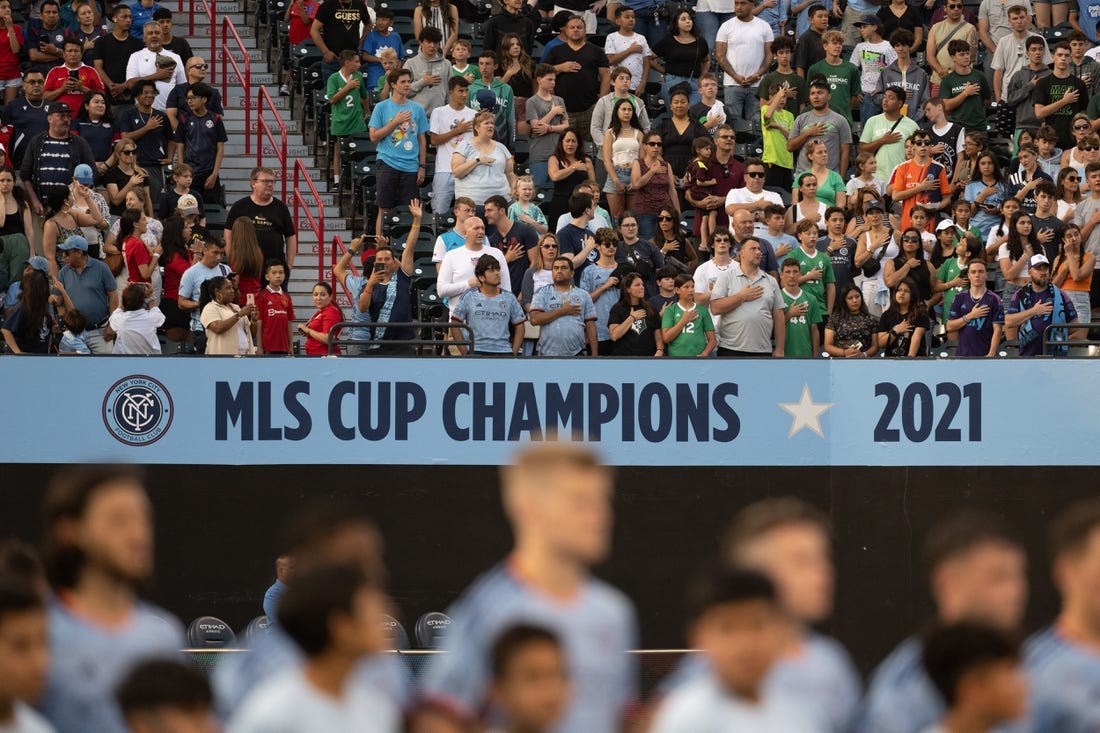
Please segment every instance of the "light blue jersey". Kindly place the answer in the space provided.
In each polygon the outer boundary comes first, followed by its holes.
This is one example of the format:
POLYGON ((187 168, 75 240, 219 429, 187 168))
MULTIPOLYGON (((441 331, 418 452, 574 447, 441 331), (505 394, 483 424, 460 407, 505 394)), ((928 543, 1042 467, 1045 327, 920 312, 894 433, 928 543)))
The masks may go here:
POLYGON ((479 290, 469 290, 462 296, 452 313, 452 317, 470 326, 474 334, 475 352, 498 354, 512 354, 510 327, 523 323, 526 319, 526 315, 515 296, 510 291, 502 291, 495 297, 486 296, 479 290))
POLYGON ((55 599, 48 607, 48 617, 51 666, 41 707, 42 712, 59 733, 128 733, 113 694, 116 687, 135 664, 152 657, 180 658, 179 652, 184 646, 184 635, 179 622, 165 611, 143 603, 136 604, 129 620, 124 625, 109 629, 94 625, 74 615, 55 599))
MULTIPOLYGON (((235 713, 247 696, 263 682, 276 675, 298 666, 304 659, 299 648, 281 629, 274 627, 255 641, 248 653, 226 655, 215 668, 211 678, 217 713, 222 720, 227 720, 235 713)), ((369 687, 384 694, 399 708, 405 708, 410 700, 410 675, 403 661, 395 654, 382 654, 361 660, 354 673, 353 683, 369 687)))
POLYGON ((371 129, 385 128, 396 115, 404 111, 410 111, 411 117, 409 121, 399 125, 377 143, 377 158, 396 170, 413 173, 418 170, 420 142, 419 135, 427 135, 429 128, 429 121, 422 106, 411 100, 400 106, 390 98, 375 105, 368 124, 371 129))
MULTIPOLYGON (((360 276, 348 274, 345 280, 345 285, 351 296, 351 321, 362 324, 371 324, 370 311, 364 312, 359 309, 359 301, 368 280, 367 276, 360 276)), ((353 327, 349 336, 354 339, 371 340, 373 336, 370 327, 353 327)))
MULTIPOLYGON (((844 733, 850 730, 858 709, 861 689, 858 673, 844 647, 834 639, 811 631, 805 638, 800 655, 784 658, 775 665, 765 683, 764 692, 766 698, 797 700, 804 706, 805 717, 809 718, 817 730, 844 733)), ((661 691, 666 694, 688 683, 709 676, 709 664, 704 654, 693 654, 684 658, 678 667, 661 685, 661 691)))
POLYGON ((490 680, 489 653, 496 638, 510 626, 524 622, 547 627, 560 637, 568 662, 573 697, 554 733, 603 733, 618 730, 627 710, 637 699, 637 666, 635 656, 626 652, 635 647, 637 637, 635 613, 628 599, 613 587, 590 578, 572 601, 556 600, 523 584, 503 563, 479 578, 448 613, 453 621, 446 638, 444 653, 433 660, 422 683, 425 698, 472 719, 485 707, 490 680))
MULTIPOLYGON (((593 300, 596 313, 597 337, 599 341, 611 341, 608 320, 611 308, 618 302, 620 295, 617 287, 610 287, 593 300)), ((594 263, 589 267, 585 268, 581 275, 580 286, 591 295, 598 288, 604 284, 617 269, 617 264, 610 267, 605 267, 594 263)))
POLYGON ((938 722, 946 712, 942 698, 928 677, 922 665, 922 643, 917 638, 909 638, 903 642, 885 659, 881 662, 872 675, 857 731, 861 733, 920 733, 938 722))
POLYGON ((586 348, 586 322, 597 318, 595 307, 588 293, 581 288, 571 287, 569 291, 560 292, 551 284, 536 291, 532 300, 531 311, 551 312, 561 307, 568 301, 581 306, 581 311, 579 315, 563 316, 541 326, 538 349, 542 356, 575 356, 586 348))
POLYGON ((1031 637, 1025 646, 1024 662, 1031 688, 1030 721, 1029 730, 1033 733, 1095 733, 1100 730, 1100 653, 1074 644, 1066 639, 1054 628, 1048 628, 1031 637))

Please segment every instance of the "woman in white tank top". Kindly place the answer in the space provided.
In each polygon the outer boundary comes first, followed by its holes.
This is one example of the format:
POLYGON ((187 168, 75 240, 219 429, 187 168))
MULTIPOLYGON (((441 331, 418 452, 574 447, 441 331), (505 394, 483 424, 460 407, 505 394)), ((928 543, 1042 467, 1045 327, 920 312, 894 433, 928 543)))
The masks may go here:
POLYGON ((643 135, 634 105, 633 97, 626 97, 615 101, 612 111, 610 125, 605 134, 602 147, 603 159, 607 177, 602 191, 607 194, 609 211, 613 218, 617 219, 625 210, 632 208, 630 183, 631 179, 631 165, 639 158, 643 135))

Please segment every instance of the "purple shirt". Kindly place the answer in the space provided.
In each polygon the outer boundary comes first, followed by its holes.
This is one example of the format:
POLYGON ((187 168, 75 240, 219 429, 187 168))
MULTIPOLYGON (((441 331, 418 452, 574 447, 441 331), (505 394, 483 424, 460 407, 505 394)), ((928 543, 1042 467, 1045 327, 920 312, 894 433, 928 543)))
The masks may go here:
POLYGON ((995 324, 1004 324, 1004 312, 1001 299, 991 291, 987 290, 976 300, 968 289, 956 295, 949 312, 949 320, 961 318, 975 308, 983 305, 989 307, 989 314, 982 318, 974 319, 964 324, 959 332, 956 356, 965 357, 985 357, 989 352, 995 324))

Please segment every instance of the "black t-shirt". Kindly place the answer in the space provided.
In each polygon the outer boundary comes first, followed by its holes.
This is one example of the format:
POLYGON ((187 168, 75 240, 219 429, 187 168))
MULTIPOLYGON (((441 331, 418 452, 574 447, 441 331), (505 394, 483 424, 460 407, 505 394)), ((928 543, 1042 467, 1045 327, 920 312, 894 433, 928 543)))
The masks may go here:
MULTIPOLYGON (((913 323, 913 330, 899 336, 892 336, 886 347, 886 356, 905 357, 909 356, 909 351, 914 331, 918 328, 922 328, 926 330, 930 327, 930 320, 926 314, 918 317, 913 323)), ((902 322, 903 318, 900 312, 889 310, 881 317, 879 332, 887 332, 902 322)), ((927 356, 926 341, 922 337, 916 356, 927 356)))
POLYGON ((794 60, 792 66, 797 69, 801 68, 808 72, 810 66, 825 58, 825 54, 821 35, 814 31, 809 30, 798 40, 794 54, 794 60))
MULTIPOLYGON (((660 318, 655 314, 634 321, 632 326, 620 339, 612 341, 612 356, 653 356, 656 351, 656 329, 661 327, 660 318)), ((630 309, 617 302, 610 310, 608 324, 621 324, 629 317, 630 309)))
POLYGON ((567 110, 571 113, 581 112, 593 106, 599 98, 600 86, 599 68, 607 69, 609 65, 604 51, 591 43, 586 43, 580 50, 573 50, 567 42, 556 46, 547 53, 545 63, 555 65, 569 61, 575 61, 581 65, 581 70, 577 72, 557 74, 555 93, 565 101, 567 110))
MULTIPOLYGON (((178 201, 181 195, 176 192, 173 186, 168 186, 162 190, 159 201, 156 206, 157 218, 162 221, 173 215, 178 205, 178 201)), ((197 190, 193 188, 189 190, 189 194, 195 197, 200 213, 204 213, 204 201, 201 193, 197 190)))
POLYGON ((293 219, 286 205, 275 197, 270 204, 262 206, 253 202, 250 196, 246 196, 233 204, 229 211, 225 228, 231 230, 236 219, 243 216, 251 218, 255 226, 258 241, 265 260, 274 259, 286 262, 286 239, 296 235, 293 219))
POLYGON ((190 45, 187 40, 179 36, 173 36, 172 41, 164 46, 165 48, 176 53, 182 59, 185 64, 194 54, 190 45))
POLYGON ((1077 101, 1063 106, 1041 121, 1051 126, 1058 134, 1058 146, 1065 150, 1074 146, 1075 142, 1071 128, 1073 114, 1086 111, 1089 97, 1088 89, 1081 80, 1073 76, 1061 79, 1052 73, 1038 81, 1035 86, 1032 98, 1036 104, 1047 105, 1059 101, 1071 90, 1076 89, 1078 93, 1077 101))
MULTIPOLYGON (((123 189, 130 180, 131 174, 125 173, 117 166, 112 166, 107 169, 100 180, 102 186, 106 189, 107 185, 112 183, 116 185, 119 190, 123 189)), ((116 216, 120 216, 126 208, 124 201, 117 204, 112 203, 109 197, 105 197, 108 201, 111 214, 116 216)), ((144 184, 147 194, 149 193, 148 186, 149 186, 147 178, 144 184)))
POLYGON ((353 0, 346 4, 340 0, 328 0, 319 7, 314 19, 321 24, 321 36, 329 50, 338 56, 341 51, 346 49, 359 50, 359 43, 362 36, 361 24, 369 21, 369 15, 366 7, 362 0, 353 0))
POLYGON ((1045 253, 1049 261, 1053 262, 1061 248, 1062 239, 1066 226, 1064 222, 1056 216, 1046 217, 1042 218, 1032 215, 1033 232, 1037 235, 1045 229, 1051 229, 1054 233, 1054 237, 1048 242, 1042 245, 1045 253))
POLYGON ((131 55, 145 48, 144 44, 139 40, 129 35, 121 42, 111 33, 103 36, 98 39, 93 49, 93 59, 102 61, 102 67, 109 79, 116 83, 123 83, 126 79, 126 71, 128 62, 131 55))
POLYGON ((515 244, 521 245, 524 254, 514 261, 508 263, 512 293, 518 297, 521 291, 523 277, 530 265, 528 252, 537 246, 539 237, 537 231, 530 226, 522 222, 513 222, 507 235, 503 236, 495 226, 491 227, 487 234, 490 244, 505 253, 515 244))
POLYGON ((708 56, 710 51, 707 41, 702 38, 698 38, 693 42, 685 44, 677 41, 671 32, 664 37, 653 47, 653 52, 665 61, 666 73, 677 76, 696 78, 701 74, 701 66, 708 56))
POLYGON ((148 114, 142 113, 134 105, 119 113, 116 123, 119 133, 132 132, 143 128, 149 120, 151 115, 160 121, 160 126, 152 129, 134 141, 137 152, 137 164, 145 167, 160 166, 163 159, 167 158, 167 141, 172 135, 171 127, 166 116, 161 112, 153 110, 148 114))

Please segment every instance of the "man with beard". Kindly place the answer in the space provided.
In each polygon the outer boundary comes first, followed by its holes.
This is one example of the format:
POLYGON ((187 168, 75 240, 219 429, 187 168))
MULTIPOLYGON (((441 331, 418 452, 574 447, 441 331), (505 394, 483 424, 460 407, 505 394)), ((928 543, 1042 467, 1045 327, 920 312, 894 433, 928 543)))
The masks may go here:
MULTIPOLYGON (((1055 324, 1077 323, 1078 317, 1076 309, 1065 293, 1050 282, 1050 263, 1044 254, 1036 254, 1029 259, 1029 274, 1032 286, 1022 288, 1017 291, 1005 312, 1005 322, 1006 338, 1017 339, 1019 343, 1019 356, 1062 355, 1067 354, 1065 346, 1055 346, 1045 351, 1043 347, 1043 334, 1048 327, 1055 324)), ((1066 329, 1056 329, 1052 334, 1051 341, 1064 341, 1069 337, 1066 329)))

